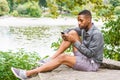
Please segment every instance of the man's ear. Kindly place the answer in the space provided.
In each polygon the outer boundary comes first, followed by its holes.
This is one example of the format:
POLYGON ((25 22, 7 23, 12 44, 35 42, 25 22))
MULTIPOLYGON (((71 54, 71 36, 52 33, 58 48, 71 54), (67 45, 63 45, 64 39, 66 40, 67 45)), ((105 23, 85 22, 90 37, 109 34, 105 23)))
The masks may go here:
POLYGON ((91 18, 86 19, 89 21, 87 22, 91 22, 91 18))

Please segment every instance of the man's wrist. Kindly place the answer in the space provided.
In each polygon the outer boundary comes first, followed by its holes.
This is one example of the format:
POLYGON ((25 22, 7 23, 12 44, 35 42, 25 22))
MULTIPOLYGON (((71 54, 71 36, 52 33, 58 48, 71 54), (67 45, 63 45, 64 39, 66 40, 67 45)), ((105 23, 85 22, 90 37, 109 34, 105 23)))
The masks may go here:
POLYGON ((72 42, 73 44, 79 40, 73 40, 72 42))

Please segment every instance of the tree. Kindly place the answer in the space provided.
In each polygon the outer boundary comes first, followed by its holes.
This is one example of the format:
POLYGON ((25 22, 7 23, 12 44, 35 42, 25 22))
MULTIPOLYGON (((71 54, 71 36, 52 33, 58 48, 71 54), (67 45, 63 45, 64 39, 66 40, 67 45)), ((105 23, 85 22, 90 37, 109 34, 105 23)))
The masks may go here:
POLYGON ((14 11, 19 4, 23 4, 27 2, 32 1, 38 2, 38 0, 7 0, 8 3, 10 8, 10 12, 14 11))
POLYGON ((39 5, 42 7, 47 7, 47 5, 46 0, 39 0, 39 5))
POLYGON ((9 3, 5 0, 0 0, 0 15, 4 15, 10 12, 8 11, 10 10, 8 4, 9 3))
POLYGON ((12 0, 7 0, 10 10, 11 13, 13 11, 14 1, 12 0))
POLYGON ((47 5, 49 9, 51 14, 56 17, 59 16, 60 12, 65 10, 66 12, 66 10, 72 14, 74 15, 75 14, 76 15, 79 11, 84 9, 88 9, 93 12, 95 12, 99 19, 99 16, 101 18, 102 17, 107 19, 108 17, 108 19, 112 17, 110 16, 113 15, 112 10, 113 12, 113 7, 105 4, 103 1, 104 0, 45 0, 47 1, 47 5))
POLYGON ((109 1, 111 5, 112 4, 114 7, 119 6, 120 6, 120 0, 111 0, 109 1))

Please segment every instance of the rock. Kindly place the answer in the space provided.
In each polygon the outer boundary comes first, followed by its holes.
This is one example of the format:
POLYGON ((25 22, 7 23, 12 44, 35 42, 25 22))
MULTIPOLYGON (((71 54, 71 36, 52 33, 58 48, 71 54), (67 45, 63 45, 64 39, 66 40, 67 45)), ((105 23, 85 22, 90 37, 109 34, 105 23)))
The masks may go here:
POLYGON ((119 78, 120 72, 120 70, 117 69, 120 69, 120 62, 118 61, 116 61, 108 59, 104 59, 100 69, 96 72, 91 72, 79 71, 73 70, 73 69, 68 67, 64 65, 59 66, 59 67, 52 71, 51 72, 39 73, 38 76, 34 77, 30 79, 27 80, 115 80, 113 79, 118 80, 120 80, 119 78))
POLYGON ((113 69, 120 70, 120 62, 118 61, 113 60, 109 59, 105 59, 104 57, 103 62, 101 65, 101 68, 113 69))

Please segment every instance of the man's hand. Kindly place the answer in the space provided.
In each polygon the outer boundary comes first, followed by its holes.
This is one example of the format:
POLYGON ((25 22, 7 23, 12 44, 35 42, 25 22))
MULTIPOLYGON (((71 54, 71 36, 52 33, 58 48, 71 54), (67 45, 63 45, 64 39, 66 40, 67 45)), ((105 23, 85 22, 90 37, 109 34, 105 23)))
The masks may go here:
POLYGON ((63 40, 68 41, 74 43, 76 41, 74 37, 71 35, 66 33, 61 35, 63 40))

